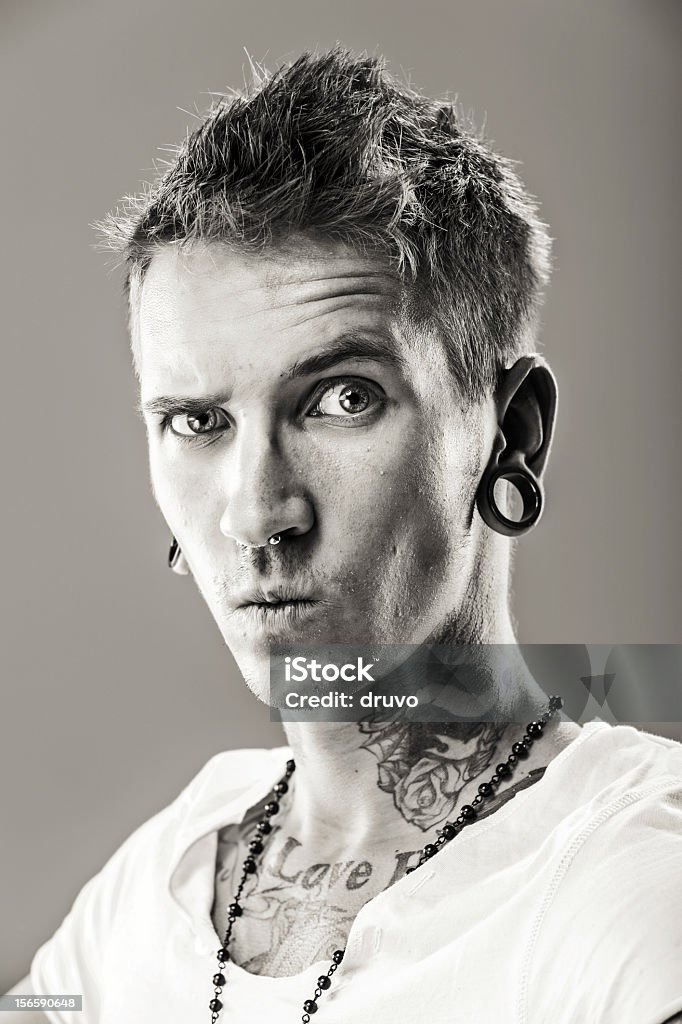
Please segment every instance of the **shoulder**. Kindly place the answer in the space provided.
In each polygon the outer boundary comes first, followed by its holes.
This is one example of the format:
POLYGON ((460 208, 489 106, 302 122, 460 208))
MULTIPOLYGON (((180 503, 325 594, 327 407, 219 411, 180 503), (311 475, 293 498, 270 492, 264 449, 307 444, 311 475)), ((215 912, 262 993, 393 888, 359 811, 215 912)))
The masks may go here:
POLYGON ((644 898, 650 907, 661 905, 660 893, 671 889, 682 900, 682 744, 626 726, 606 727, 592 732, 570 769, 582 778, 576 784, 577 799, 571 827, 565 830, 565 842, 551 888, 551 902, 571 900, 578 891, 582 897, 572 913, 594 913, 611 905, 615 914, 627 914, 628 908, 644 898), (618 890, 629 897, 613 909, 612 897, 618 890))
POLYGON ((604 1022, 634 1020, 658 1024, 665 1019, 664 1009, 682 1002, 682 979, 678 973, 682 944, 682 744, 625 726, 608 727, 589 730, 571 768, 582 776, 578 790, 584 798, 575 809, 573 827, 565 830, 565 839, 535 920, 528 978, 529 1005, 541 1003, 554 1021, 592 1019, 604 1022))
POLYGON ((182 845, 192 833, 199 834, 203 828, 209 828, 223 816, 228 820, 233 808, 238 811, 240 798, 269 777, 288 755, 288 747, 274 749, 252 748, 223 751, 212 756, 190 780, 172 801, 134 829, 112 854, 97 875, 86 883, 85 889, 97 888, 103 890, 106 883, 116 882, 118 887, 128 879, 139 880, 139 869, 153 850, 153 859, 149 863, 156 872, 163 864, 166 853, 169 858, 176 857, 182 845))
POLYGON ((246 749, 221 752, 208 760, 172 802, 134 829, 98 872, 83 885, 58 929, 36 952, 31 965, 31 978, 37 992, 87 991, 92 1006, 96 1008, 107 959, 107 951, 118 922, 134 920, 142 907, 152 915, 163 910, 170 873, 193 840, 239 811, 240 803, 253 788, 269 778, 286 757, 288 748, 272 749, 246 749))
POLYGON ((602 826, 615 827, 616 817, 621 810, 625 813, 617 820, 635 823, 641 815, 642 810, 667 794, 679 793, 682 789, 682 743, 624 725, 612 726, 605 722, 596 720, 584 725, 580 734, 546 770, 546 793, 562 815, 566 815, 567 832, 580 832, 587 825, 589 833, 602 826))
POLYGON ((682 781, 680 773, 682 766, 682 741, 656 734, 656 732, 629 725, 616 725, 600 729, 605 742, 610 742, 615 749, 621 749, 651 769, 660 773, 667 770, 672 772, 682 781))
POLYGON ((134 830, 114 854, 109 863, 134 859, 137 853, 151 846, 155 846, 155 868, 166 850, 169 858, 176 858, 184 845, 203 831, 215 828, 229 821, 233 812, 238 816, 243 796, 264 783, 288 756, 288 748, 245 748, 219 752, 209 759, 170 803, 134 830))
POLYGON ((571 793, 566 799, 560 850, 546 902, 555 905, 562 899, 569 901, 579 892, 582 897, 569 915, 595 913, 599 907, 609 905, 615 890, 628 892, 628 899, 616 908, 616 913, 625 913, 641 893, 658 893, 677 884, 677 896, 682 897, 682 744, 626 726, 610 726, 600 723, 601 727, 589 729, 573 758, 566 760, 554 781, 554 798, 559 801, 562 789, 571 793))

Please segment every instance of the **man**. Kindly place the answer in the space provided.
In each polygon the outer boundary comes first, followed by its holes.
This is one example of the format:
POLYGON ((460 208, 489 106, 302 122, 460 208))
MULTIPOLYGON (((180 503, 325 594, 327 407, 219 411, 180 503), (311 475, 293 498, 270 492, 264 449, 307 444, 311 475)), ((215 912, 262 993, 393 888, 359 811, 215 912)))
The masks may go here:
MULTIPOLYGON (((270 647, 275 644, 516 645, 509 599, 510 541, 538 521, 556 407, 556 381, 536 349, 538 308, 550 261, 547 233, 514 171, 459 121, 450 105, 425 99, 393 81, 379 61, 336 50, 306 56, 211 109, 152 190, 104 225, 109 244, 126 258, 132 342, 156 499, 173 536, 169 560, 176 573, 191 573, 253 693, 267 702, 270 647), (523 512, 513 517, 509 483, 521 493, 523 512)), ((510 674, 488 677, 486 699, 495 720, 476 723, 288 722, 286 749, 219 753, 172 804, 138 829, 81 892, 59 931, 38 952, 18 992, 83 993, 87 1022, 284 1021, 375 1022, 652 1022, 682 1019, 681 941, 682 753, 678 744, 598 721, 580 728, 557 712, 520 658, 510 674), (526 707, 535 709, 535 725, 516 724, 526 707)), ((76 1021, 79 1013, 59 1008, 30 1020, 76 1021)))

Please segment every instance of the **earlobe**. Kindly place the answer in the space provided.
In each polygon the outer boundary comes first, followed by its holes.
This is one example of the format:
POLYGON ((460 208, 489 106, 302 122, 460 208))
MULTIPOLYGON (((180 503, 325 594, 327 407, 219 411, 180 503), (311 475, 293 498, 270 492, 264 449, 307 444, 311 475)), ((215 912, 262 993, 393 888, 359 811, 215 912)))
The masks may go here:
POLYGON ((528 469, 521 454, 517 453, 516 458, 498 461, 497 457, 490 461, 481 479, 476 496, 476 503, 480 516, 490 528, 506 536, 517 537, 529 531, 538 521, 542 513, 544 502, 544 492, 540 478, 528 469), (495 498, 495 486, 500 479, 506 479, 515 486, 521 496, 523 504, 523 511, 520 520, 511 520, 500 509, 495 498))
POLYGON ((176 538, 172 535, 171 542, 168 554, 168 565, 171 570, 177 574, 182 575, 189 575, 190 571, 189 566, 184 555, 181 550, 176 538))

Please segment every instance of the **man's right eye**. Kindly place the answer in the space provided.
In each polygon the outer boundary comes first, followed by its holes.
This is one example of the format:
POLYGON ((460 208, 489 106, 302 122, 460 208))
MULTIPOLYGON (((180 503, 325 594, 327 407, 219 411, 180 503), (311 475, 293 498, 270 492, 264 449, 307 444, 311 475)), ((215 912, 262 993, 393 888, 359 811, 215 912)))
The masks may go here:
POLYGON ((229 425, 229 419, 225 411, 220 408, 210 408, 199 412, 179 411, 168 413, 161 424, 163 429, 169 428, 177 436, 190 439, 221 432, 229 425))

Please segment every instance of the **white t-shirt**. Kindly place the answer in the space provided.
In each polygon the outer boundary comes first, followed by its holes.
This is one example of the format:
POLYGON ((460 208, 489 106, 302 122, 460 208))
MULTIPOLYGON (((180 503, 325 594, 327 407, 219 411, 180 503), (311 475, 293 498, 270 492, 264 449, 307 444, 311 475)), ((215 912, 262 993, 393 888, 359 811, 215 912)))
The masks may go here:
MULTIPOLYGON (((416 1024, 659 1024, 682 1007, 682 744, 595 720, 550 763, 543 778, 487 817, 470 825, 434 858, 366 903, 351 926, 344 962, 320 1000, 314 1024, 416 1024)), ((217 830, 240 820, 247 809, 265 795, 283 771, 291 750, 228 750, 213 757, 172 804, 139 827, 80 892, 58 931, 35 953, 30 974, 36 994, 83 993, 83 1012, 47 1012, 51 1024, 209 1024, 218 939, 211 922, 217 830)), ((291 977, 254 976, 232 962, 227 965, 220 1024, 296 1024, 328 960, 291 977)))

